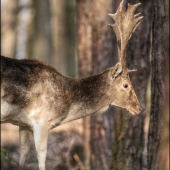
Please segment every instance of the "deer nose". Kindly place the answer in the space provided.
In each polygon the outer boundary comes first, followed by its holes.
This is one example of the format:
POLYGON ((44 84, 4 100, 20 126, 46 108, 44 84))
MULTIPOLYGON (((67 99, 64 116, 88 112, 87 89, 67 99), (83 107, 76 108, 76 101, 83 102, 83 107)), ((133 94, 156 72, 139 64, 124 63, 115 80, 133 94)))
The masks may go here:
POLYGON ((140 109, 139 107, 140 113, 143 109, 140 107, 140 109))
POLYGON ((139 114, 142 110, 142 109, 140 105, 136 105, 136 107, 139 111, 139 114))

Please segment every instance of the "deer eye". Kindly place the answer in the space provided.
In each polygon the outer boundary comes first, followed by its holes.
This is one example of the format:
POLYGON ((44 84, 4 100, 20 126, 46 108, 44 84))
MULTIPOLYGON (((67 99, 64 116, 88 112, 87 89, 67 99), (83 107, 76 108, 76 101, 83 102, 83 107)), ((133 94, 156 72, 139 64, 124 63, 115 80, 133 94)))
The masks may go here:
POLYGON ((126 84, 123 85, 124 88, 128 88, 128 85, 126 84))

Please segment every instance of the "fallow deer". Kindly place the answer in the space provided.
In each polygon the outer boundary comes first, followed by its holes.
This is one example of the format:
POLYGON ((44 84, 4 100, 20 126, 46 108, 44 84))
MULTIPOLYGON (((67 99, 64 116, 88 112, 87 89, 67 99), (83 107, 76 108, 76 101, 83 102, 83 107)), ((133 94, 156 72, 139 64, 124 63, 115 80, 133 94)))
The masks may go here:
POLYGON ((109 104, 123 108, 130 112, 132 115, 139 114, 141 110, 141 108, 135 93, 128 74, 137 70, 129 70, 126 66, 126 57, 125 52, 128 41, 138 26, 142 17, 138 17, 141 13, 134 15, 135 9, 141 4, 139 3, 132 6, 128 4, 128 8, 126 12, 123 11, 123 0, 115 14, 108 14, 115 20, 115 24, 111 25, 117 37, 119 62, 113 67, 108 69, 100 74, 80 79, 75 79, 64 76, 57 71, 51 66, 39 61, 31 59, 22 59, 20 60, 8 58, 1 56, 1 123, 11 123, 19 126, 20 152, 21 152, 19 164, 22 168, 29 152, 32 136, 34 136, 35 147, 37 152, 37 156, 40 170, 45 170, 45 165, 47 149, 47 145, 48 131, 62 124, 96 113, 100 113, 107 109, 109 104))

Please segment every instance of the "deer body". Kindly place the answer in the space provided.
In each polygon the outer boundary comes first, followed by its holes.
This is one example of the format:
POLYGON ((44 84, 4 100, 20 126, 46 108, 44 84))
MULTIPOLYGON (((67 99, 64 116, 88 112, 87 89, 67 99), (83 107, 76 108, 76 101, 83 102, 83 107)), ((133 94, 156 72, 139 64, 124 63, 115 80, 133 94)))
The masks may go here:
POLYGON ((74 79, 66 77, 62 75, 50 66, 36 60, 20 60, 12 59, 1 56, 1 123, 11 123, 20 127, 20 137, 21 151, 20 166, 24 166, 24 162, 29 150, 32 136, 34 135, 34 137, 40 169, 45 169, 46 145, 47 143, 48 131, 53 128, 61 124, 84 117, 97 112, 108 105, 114 101, 114 77, 111 82, 111 76, 113 69, 109 69, 98 75, 81 79, 74 79), (42 148, 38 148, 42 146, 42 148))
POLYGON ((62 75, 50 66, 36 60, 19 60, 7 58, 1 56, 2 67, 1 80, 2 102, 2 108, 1 121, 11 123, 15 125, 19 125, 32 127, 32 120, 37 121, 41 119, 47 123, 50 129, 67 122, 77 119, 79 119, 99 111, 113 102, 114 102, 114 96, 115 92, 114 85, 114 78, 111 82, 112 69, 109 69, 102 73, 94 76, 81 79, 74 79, 66 77, 62 75))
POLYGON ((25 60, 27 59, 20 60, 12 59, 1 56, 1 123, 11 123, 19 126, 20 148, 20 152, 21 152, 19 165, 23 167, 26 158, 28 154, 31 142, 32 136, 34 136, 34 139, 40 170, 45 170, 45 164, 47 149, 47 145, 48 131, 53 128, 62 124, 93 114, 102 112, 108 109, 109 104, 123 108, 130 112, 132 115, 139 114, 141 110, 140 103, 139 103, 130 80, 128 73, 135 71, 126 69, 126 57, 125 52, 128 41, 139 24, 139 22, 142 17, 137 18, 139 14, 134 15, 134 11, 140 4, 132 5, 134 6, 128 5, 127 13, 123 11, 123 0, 115 14, 108 14, 115 20, 115 24, 110 26, 115 30, 118 43, 118 48, 119 62, 113 67, 108 69, 100 74, 80 79, 73 79, 62 75, 52 67, 46 64, 36 60, 25 60))

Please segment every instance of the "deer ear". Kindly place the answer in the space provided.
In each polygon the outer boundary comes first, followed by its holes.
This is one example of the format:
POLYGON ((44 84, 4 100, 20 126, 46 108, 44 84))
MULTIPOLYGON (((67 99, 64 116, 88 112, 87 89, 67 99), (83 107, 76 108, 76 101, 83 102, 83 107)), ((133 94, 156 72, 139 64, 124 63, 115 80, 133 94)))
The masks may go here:
POLYGON ((122 67, 121 63, 117 63, 113 68, 112 75, 113 78, 116 78, 122 71, 122 67))

